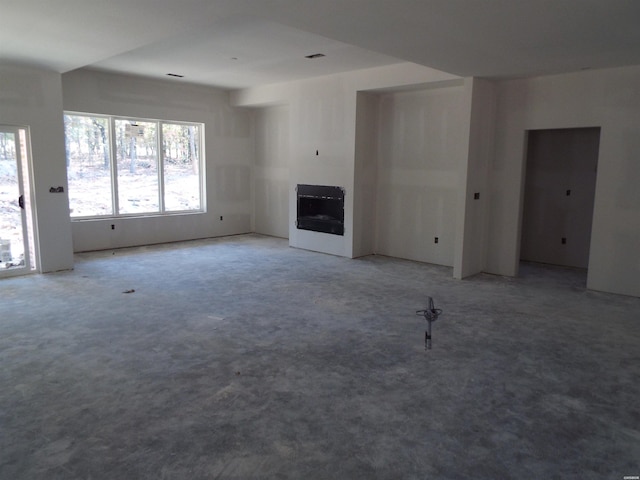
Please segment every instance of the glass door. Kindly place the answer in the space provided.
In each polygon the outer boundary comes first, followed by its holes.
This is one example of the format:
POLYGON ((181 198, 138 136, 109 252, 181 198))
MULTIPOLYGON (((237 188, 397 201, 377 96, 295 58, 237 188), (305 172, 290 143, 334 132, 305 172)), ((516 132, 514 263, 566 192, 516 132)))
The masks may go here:
POLYGON ((34 250, 35 243, 31 226, 33 215, 31 208, 28 153, 28 137, 26 128, 0 125, 0 277, 29 273, 36 270, 34 250))

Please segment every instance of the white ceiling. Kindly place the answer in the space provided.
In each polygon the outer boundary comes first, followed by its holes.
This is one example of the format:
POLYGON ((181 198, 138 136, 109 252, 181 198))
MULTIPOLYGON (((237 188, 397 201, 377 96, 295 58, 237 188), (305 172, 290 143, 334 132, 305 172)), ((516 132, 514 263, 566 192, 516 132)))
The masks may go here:
POLYGON ((599 68, 640 64, 640 0, 55 0, 0 0, 0 61, 40 66, 63 73, 85 67, 165 78, 167 73, 184 74, 183 81, 230 88, 239 88, 409 61, 462 76, 505 77, 536 75, 599 68), (323 53, 325 57, 309 61, 305 55, 323 53))

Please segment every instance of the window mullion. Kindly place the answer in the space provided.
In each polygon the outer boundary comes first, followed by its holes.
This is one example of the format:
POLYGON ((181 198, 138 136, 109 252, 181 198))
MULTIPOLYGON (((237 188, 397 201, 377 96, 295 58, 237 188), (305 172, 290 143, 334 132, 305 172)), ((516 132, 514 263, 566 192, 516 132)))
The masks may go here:
POLYGON ((111 116, 109 118, 109 135, 111 147, 110 150, 110 165, 112 192, 112 206, 114 215, 119 216, 119 201, 117 175, 117 148, 115 122, 115 117, 111 116))
POLYGON ((159 205, 161 213, 165 213, 165 197, 164 190, 165 186, 164 181, 164 152, 162 146, 164 145, 163 122, 157 122, 157 130, 158 134, 156 135, 157 147, 158 169, 159 195, 159 205))
POLYGON ((197 150, 198 152, 198 171, 199 179, 200 197, 200 201, 199 208, 204 212, 206 204, 206 194, 205 181, 206 175, 205 168, 205 150, 204 152, 205 139, 204 124, 202 124, 197 126, 198 138, 197 150))

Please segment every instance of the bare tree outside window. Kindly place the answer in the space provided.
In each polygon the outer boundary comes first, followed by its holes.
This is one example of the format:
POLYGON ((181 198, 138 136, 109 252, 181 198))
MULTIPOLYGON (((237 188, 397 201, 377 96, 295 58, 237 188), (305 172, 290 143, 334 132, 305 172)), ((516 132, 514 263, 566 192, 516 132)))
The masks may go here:
POLYGON ((157 143, 157 123, 116 119, 115 124, 118 194, 119 213, 124 214, 160 212, 157 143))
POLYGON ((108 118, 73 115, 65 115, 64 119, 65 127, 65 137, 67 157, 67 172, 71 217, 113 215, 113 206, 111 190, 110 148, 108 135, 109 123, 108 118))
POLYGON ((192 125, 163 123, 163 139, 165 210, 170 211, 178 211, 200 209, 200 153, 197 147, 200 143, 199 129, 192 125))

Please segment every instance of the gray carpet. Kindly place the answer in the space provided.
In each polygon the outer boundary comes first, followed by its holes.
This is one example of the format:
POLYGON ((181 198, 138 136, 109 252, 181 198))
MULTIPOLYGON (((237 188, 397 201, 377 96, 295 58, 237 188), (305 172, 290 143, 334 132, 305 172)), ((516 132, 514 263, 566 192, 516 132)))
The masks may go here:
POLYGON ((289 248, 285 240, 250 235, 78 255, 75 271, 0 280, 0 479, 620 479, 640 472, 640 299, 586 291, 584 271, 525 264, 520 278, 510 279, 482 274, 462 282, 451 279, 451 269, 378 256, 353 260, 289 248), (424 350, 425 320, 414 313, 425 306, 429 294, 443 313, 433 328, 433 349, 424 350))

